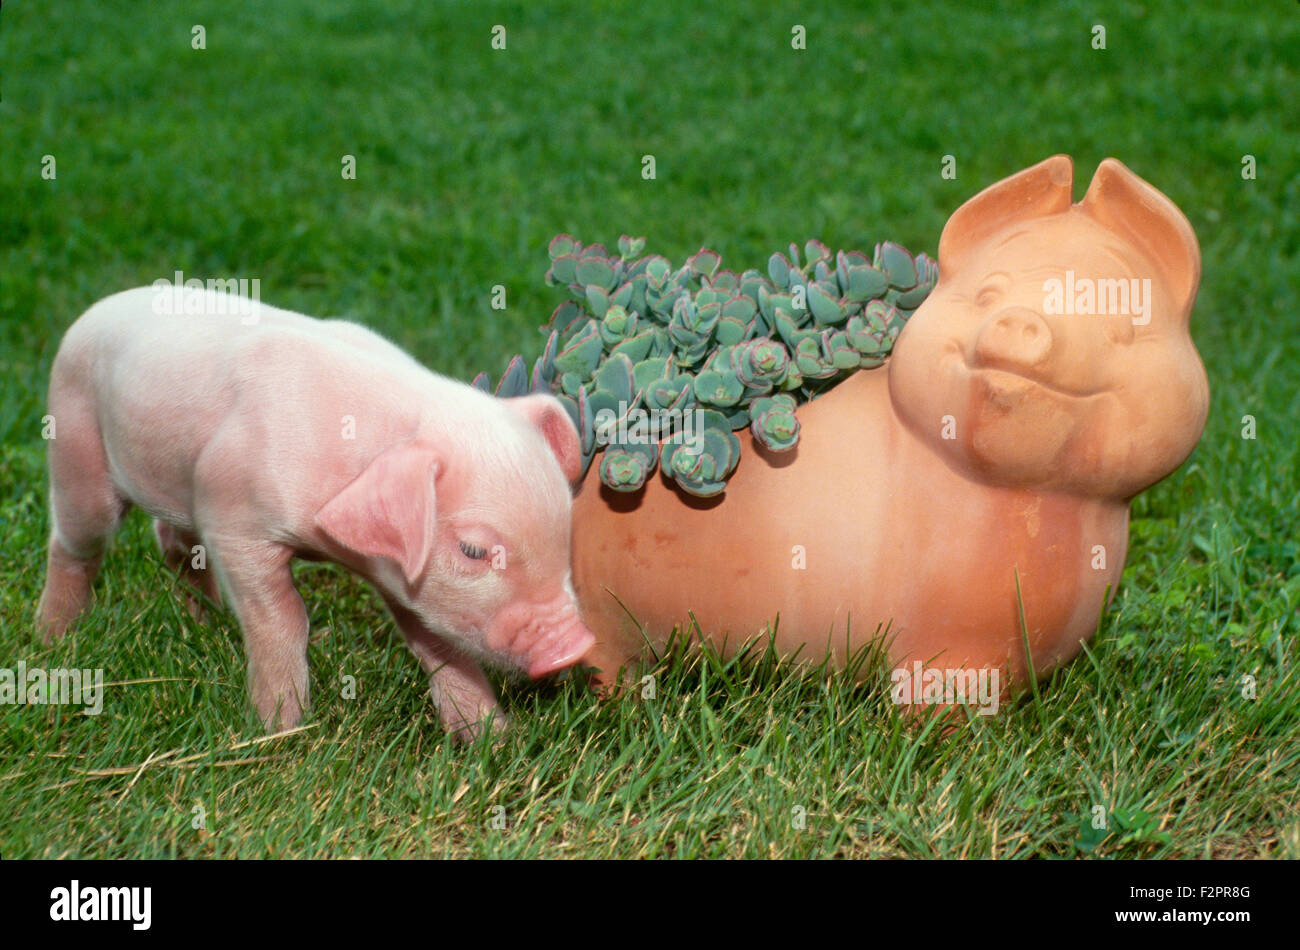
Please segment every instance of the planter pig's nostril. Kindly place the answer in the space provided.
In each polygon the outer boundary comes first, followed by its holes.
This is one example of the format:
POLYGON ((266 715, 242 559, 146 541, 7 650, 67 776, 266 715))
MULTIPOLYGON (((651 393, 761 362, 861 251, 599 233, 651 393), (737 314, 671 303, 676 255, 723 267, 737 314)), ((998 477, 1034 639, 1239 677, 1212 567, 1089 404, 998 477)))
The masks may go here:
POLYGON ((975 355, 980 364, 1008 364, 1026 368, 1035 366, 1047 358, 1052 345, 1051 331, 1039 315, 1028 309, 1017 308, 1003 311, 991 317, 981 329, 976 340, 975 355))

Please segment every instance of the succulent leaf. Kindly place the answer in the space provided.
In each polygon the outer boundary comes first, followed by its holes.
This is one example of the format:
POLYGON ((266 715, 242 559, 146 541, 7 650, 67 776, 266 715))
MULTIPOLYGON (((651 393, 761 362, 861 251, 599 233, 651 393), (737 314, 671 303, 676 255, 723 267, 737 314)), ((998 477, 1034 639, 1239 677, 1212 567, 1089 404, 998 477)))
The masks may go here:
POLYGON ((777 252, 772 255, 768 264, 768 272, 774 285, 779 289, 783 290, 789 287, 790 275, 793 266, 783 253, 777 252))
POLYGON ((700 497, 712 497, 724 490, 727 478, 734 469, 739 457, 739 441, 731 430, 727 418, 719 413, 707 409, 703 414, 704 429, 690 442, 664 442, 660 463, 684 491, 700 497))
POLYGON ((682 409, 694 398, 694 378, 689 374, 682 373, 669 378, 656 379, 644 391, 648 408, 659 411, 668 411, 672 409, 682 409))
POLYGON ((856 369, 859 363, 859 354, 849 341, 847 334, 841 330, 830 334, 827 338, 827 346, 831 364, 838 370, 845 371, 856 369))
POLYGON ((633 373, 635 389, 639 392, 645 392, 652 383, 666 378, 670 371, 670 358, 657 357, 659 358, 644 358, 634 364, 633 373))
POLYGON ((831 252, 820 240, 812 239, 806 242, 805 247, 806 267, 812 267, 819 262, 827 260, 831 257, 831 252))
POLYGON ((874 356, 882 351, 884 344, 884 332, 874 332, 863 315, 855 315, 849 319, 846 329, 849 341, 854 348, 861 354, 865 356, 874 356))
POLYGON ((735 293, 739 286, 739 278, 733 271, 727 270, 719 270, 709 281, 712 287, 716 289, 731 293, 735 293))
POLYGON ((893 242, 885 242, 877 247, 875 266, 887 273, 891 286, 903 290, 912 288, 917 283, 917 273, 912 256, 904 248, 893 242))
POLYGON ((599 320, 604 316, 610 305, 608 294, 603 288, 595 284, 587 284, 585 288, 585 296, 590 313, 599 320))
POLYGON ((594 285, 607 291, 613 288, 615 279, 615 269, 604 255, 591 254, 592 248, 588 248, 575 266, 575 279, 577 283, 586 286, 594 285))
POLYGON ((792 350, 796 348, 798 341, 802 335, 786 308, 777 308, 775 319, 776 330, 782 341, 792 350))
POLYGON ((848 285, 846 296, 856 302, 863 302, 880 296, 888 290, 889 280, 885 273, 868 264, 849 265, 846 272, 848 285))
POLYGON ((559 348, 559 332, 553 329, 549 334, 539 361, 542 368, 542 377, 549 383, 555 376, 554 360, 559 348))
POLYGON ((633 399, 635 388, 633 364, 625 354, 613 354, 604 363, 596 373, 594 380, 598 389, 611 393, 624 403, 630 405, 633 399))
POLYGON ((733 351, 731 359, 740 380, 748 387, 761 388, 776 385, 783 379, 789 369, 790 361, 789 353, 785 346, 768 338, 758 338, 738 347, 733 351))
POLYGON ((599 363, 603 350, 602 341, 596 325, 593 321, 575 336, 555 357, 555 367, 563 373, 574 373, 584 380, 590 377, 599 363))
POLYGON ((646 241, 646 237, 633 238, 625 234, 620 236, 618 243, 619 252, 621 257, 625 259, 632 259, 638 257, 644 248, 646 241))
POLYGON ((895 305, 900 309, 912 311, 918 307, 930 293, 933 288, 926 284, 919 284, 911 289, 899 294, 895 305))
MULTIPOLYGON (((539 356, 534 363, 532 372, 530 378, 529 389, 530 393, 549 393, 551 390, 551 379, 546 378, 544 374, 545 364, 545 356, 539 356)), ((551 368, 553 374, 553 364, 551 368)))
POLYGON ((695 377, 694 388, 696 398, 701 402, 712 406, 727 407, 735 406, 743 395, 745 386, 728 368, 719 370, 704 370, 695 377))
POLYGON ((562 337, 566 336, 577 324, 587 318, 580 307, 575 302, 566 300, 558 306, 553 312, 549 322, 541 331, 545 332, 558 331, 562 337))
POLYGON ((576 373, 566 372, 560 376, 561 384, 561 391, 565 394, 576 399, 579 392, 583 387, 585 381, 583 377, 576 373))
POLYGON ((794 355, 795 362, 801 373, 806 377, 810 376, 815 378, 821 371, 821 348, 817 340, 810 338, 804 338, 796 345, 794 355))
POLYGON ((656 255, 650 258, 645 265, 645 273, 649 287, 658 290, 663 288, 671 271, 671 264, 665 258, 656 255))
POLYGON ((592 419, 594 444, 598 448, 608 445, 613 439, 609 429, 616 429, 618 422, 628 414, 628 405, 614 393, 597 388, 587 396, 587 403, 592 419))
POLYGON ((719 320, 715 328, 714 337, 720 345, 729 346, 737 344, 744 340, 752 328, 752 325, 737 319, 723 315, 719 320))
POLYGON ((552 261, 564 255, 572 255, 581 250, 581 245, 571 236, 564 232, 555 236, 548 245, 548 254, 552 261))
POLYGON ((529 377, 522 355, 516 355, 510 362, 497 387, 495 395, 500 398, 513 398, 527 394, 529 387, 529 377))
POLYGON ((634 492, 643 487, 654 466, 640 453, 632 452, 621 446, 611 446, 602 455, 599 470, 600 481, 615 491, 626 492, 634 492))
POLYGON ((609 295, 610 304, 625 308, 629 308, 633 294, 633 285, 630 280, 621 284, 614 292, 609 295))
POLYGON ((605 346, 611 348, 634 334, 637 326, 637 318, 635 314, 631 314, 622 306, 612 303, 604 313, 598 326, 598 331, 605 346))
POLYGON ((707 248, 701 248, 698 252, 687 260, 686 264, 693 273, 705 277, 712 277, 717 270, 721 260, 720 254, 707 248))
POLYGON ((628 309, 639 314, 643 314, 647 311, 646 296, 647 280, 643 273, 634 277, 630 278, 629 282, 632 288, 630 298, 624 305, 628 309))
POLYGON ((844 321, 847 314, 846 310, 833 295, 835 289, 822 282, 808 284, 807 295, 809 306, 815 320, 825 324, 837 324, 844 321))
POLYGON ((669 356, 672 352, 673 345, 667 331, 659 326, 650 331, 652 338, 651 346, 647 355, 652 358, 669 356))
POLYGON ((800 425, 795 413, 796 407, 795 400, 787 394, 758 400, 750 407, 751 431, 756 441, 770 450, 778 452, 787 451, 797 445, 800 429, 800 425))
POLYGON ((635 363, 645 359, 651 352, 655 343, 655 332, 651 330, 646 330, 631 336, 616 344, 610 351, 610 355, 623 354, 635 363))
POLYGON ((760 288, 771 290, 770 281, 756 270, 750 269, 745 271, 740 275, 738 287, 740 293, 744 296, 757 302, 760 288))
POLYGON ((554 281, 565 284, 573 284, 576 279, 576 269, 579 259, 575 254, 564 254, 554 259, 551 269, 554 281))
POLYGON ((591 455, 595 449, 594 413, 591 408, 586 390, 580 387, 576 398, 578 413, 578 423, 577 427, 580 440, 580 448, 584 455, 591 455))
POLYGON ((916 256, 915 261, 918 277, 918 283, 926 284, 932 288, 937 284, 939 275, 938 263, 923 252, 916 256))
POLYGON ((757 306, 755 300, 742 294, 736 294, 724 302, 722 308, 722 316, 746 323, 753 319, 757 310, 757 306))

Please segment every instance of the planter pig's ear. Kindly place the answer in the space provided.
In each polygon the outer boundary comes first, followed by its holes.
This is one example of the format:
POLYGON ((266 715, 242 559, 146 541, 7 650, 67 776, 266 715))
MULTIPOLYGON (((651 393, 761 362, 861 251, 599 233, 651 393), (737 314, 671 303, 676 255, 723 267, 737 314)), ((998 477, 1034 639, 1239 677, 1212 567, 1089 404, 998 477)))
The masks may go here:
POLYGON ((939 244, 940 275, 956 273, 970 253, 993 235, 1021 221, 1066 211, 1072 202, 1072 159, 1066 155, 1056 155, 996 183, 986 188, 960 206, 946 222, 939 244))
POLYGON ((1081 209, 1108 230, 1121 236, 1154 264, 1170 293, 1178 316, 1185 317, 1190 311, 1200 280, 1201 260, 1197 238, 1188 220, 1173 202, 1114 158, 1106 158, 1099 166, 1080 205, 1081 209))
POLYGON ((582 473, 582 458, 578 434, 568 413, 557 399, 544 393, 504 400, 506 404, 523 416, 540 431, 558 462, 563 473, 570 483, 575 482, 582 473))
POLYGON ((414 583, 423 573, 433 546, 435 505, 434 482, 438 462, 434 451, 428 445, 406 442, 386 450, 374 459, 362 473, 317 512, 314 522, 334 541, 352 550, 367 555, 390 558, 399 564, 408 582, 414 583))

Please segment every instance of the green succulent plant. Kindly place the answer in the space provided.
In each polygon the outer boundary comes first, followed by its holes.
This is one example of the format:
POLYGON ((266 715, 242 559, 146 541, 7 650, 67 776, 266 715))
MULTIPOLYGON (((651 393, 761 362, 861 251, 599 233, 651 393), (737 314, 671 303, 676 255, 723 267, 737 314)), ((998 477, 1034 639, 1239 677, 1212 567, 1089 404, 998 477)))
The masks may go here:
POLYGON ((749 408, 752 434, 759 443, 771 451, 787 451, 797 444, 800 427, 795 411, 796 405, 794 398, 788 394, 780 394, 774 397, 765 397, 755 400, 749 408))
POLYGON ((715 251, 702 249, 677 268, 661 255, 643 255, 646 239, 621 236, 615 253, 561 233, 550 242, 546 282, 568 294, 543 329, 547 341, 530 373, 522 357, 514 356, 494 390, 486 373, 475 378, 474 386, 502 397, 549 391, 562 401, 579 431, 584 473, 600 452, 599 478, 614 491, 640 490, 658 467, 686 492, 705 498, 722 492, 739 459, 738 430, 748 428, 759 445, 774 453, 792 449, 799 440, 798 406, 822 394, 855 370, 880 366, 888 359, 900 330, 938 281, 938 264, 924 254, 914 256, 895 242, 878 243, 870 259, 860 251, 836 252, 814 240, 771 255, 765 270, 728 271, 715 251))

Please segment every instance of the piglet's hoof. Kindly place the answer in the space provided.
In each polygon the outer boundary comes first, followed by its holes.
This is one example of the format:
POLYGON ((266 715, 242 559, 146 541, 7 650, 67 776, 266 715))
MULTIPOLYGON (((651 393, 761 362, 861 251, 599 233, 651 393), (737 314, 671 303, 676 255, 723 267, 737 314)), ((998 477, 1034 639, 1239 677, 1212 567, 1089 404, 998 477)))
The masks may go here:
POLYGON ((498 745, 504 742, 509 723, 507 717, 499 710, 493 710, 490 715, 485 715, 482 720, 468 722, 456 716, 442 716, 443 727, 454 743, 464 745, 471 744, 479 740, 487 729, 491 731, 493 744, 498 745))

